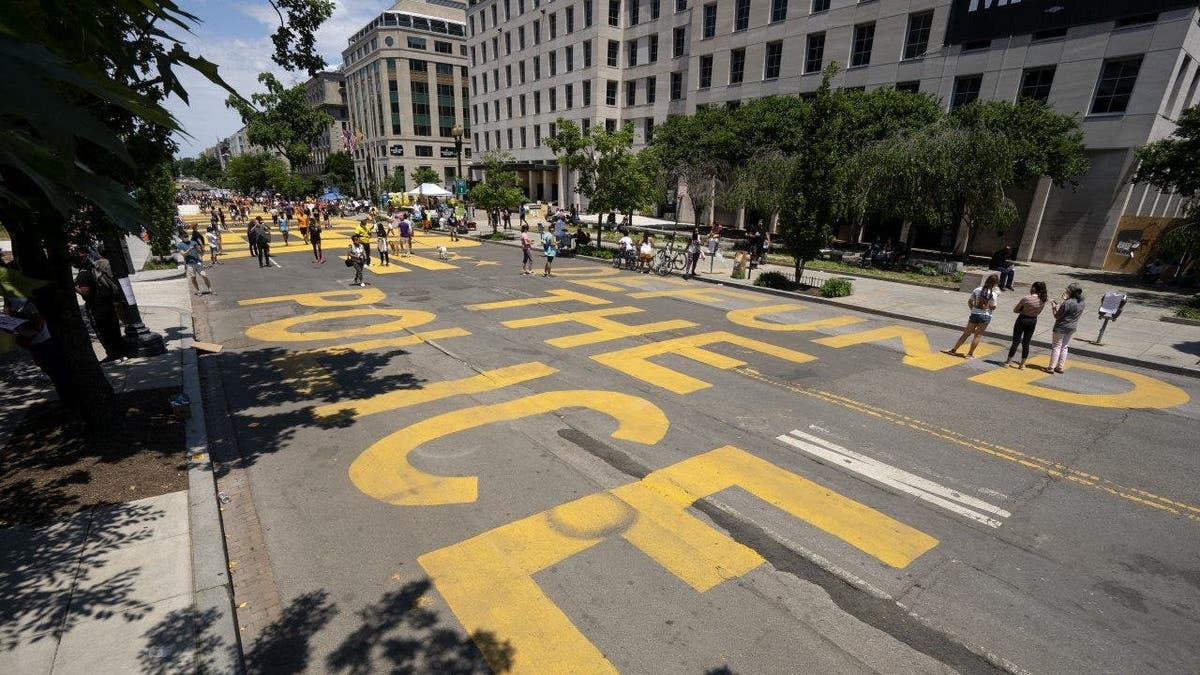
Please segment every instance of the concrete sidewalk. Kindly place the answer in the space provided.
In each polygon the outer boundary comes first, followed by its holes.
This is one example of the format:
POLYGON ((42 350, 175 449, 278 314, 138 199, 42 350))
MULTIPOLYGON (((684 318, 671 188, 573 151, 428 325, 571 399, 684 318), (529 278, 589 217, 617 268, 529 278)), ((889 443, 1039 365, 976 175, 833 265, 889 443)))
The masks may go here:
MULTIPOLYGON (((189 392, 193 414, 187 425, 187 456, 178 458, 188 465, 189 489, 116 505, 88 508, 41 527, 21 525, 0 529, 0 673, 35 673, 240 672, 240 651, 227 584, 228 578, 213 478, 204 447, 203 411, 191 337, 191 293, 186 279, 144 280, 135 275, 133 285, 144 323, 167 340, 167 354, 104 365, 116 392, 163 388, 189 392)), ((26 355, 18 352, 5 357, 13 363, 0 392, 0 447, 29 406, 53 393, 26 355)), ((138 269, 146 257, 145 244, 131 238, 131 254, 138 269)))

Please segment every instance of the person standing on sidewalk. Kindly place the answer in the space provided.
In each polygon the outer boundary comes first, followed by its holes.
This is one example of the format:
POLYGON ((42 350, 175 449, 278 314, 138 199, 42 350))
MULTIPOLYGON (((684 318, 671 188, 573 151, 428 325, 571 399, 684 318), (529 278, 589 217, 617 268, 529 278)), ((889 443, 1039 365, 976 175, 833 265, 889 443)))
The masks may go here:
POLYGON ((685 249, 687 256, 688 271, 684 278, 690 279, 696 275, 696 268, 699 261, 703 255, 698 226, 693 226, 690 237, 685 249))
POLYGON ((357 233, 352 235, 350 244, 347 253, 347 260, 354 269, 355 275, 351 285, 362 287, 366 285, 363 281, 363 270, 365 261, 369 256, 369 252, 366 245, 362 244, 362 237, 357 233))
POLYGON ((210 227, 205 236, 206 237, 210 253, 210 267, 219 264, 218 257, 220 253, 220 240, 219 231, 210 227))
POLYGON ((1068 345, 1077 329, 1079 319, 1082 315, 1084 310, 1084 302, 1082 286, 1074 282, 1069 284, 1062 296, 1063 302, 1053 301, 1051 307, 1056 319, 1052 332, 1052 348, 1050 361, 1047 371, 1057 374, 1063 373, 1068 354, 1068 345))
POLYGON ((532 273, 533 265, 533 260, 531 252, 532 241, 529 232, 529 225, 526 223, 521 225, 520 230, 520 241, 522 253, 522 275, 528 275, 532 273))
POLYGON ((1036 327, 1038 315, 1042 312, 1048 300, 1047 288, 1044 282, 1038 281, 1032 284, 1030 294, 1022 298, 1013 309, 1017 316, 1013 327, 1012 342, 1004 366, 1009 366, 1016 352, 1019 342, 1022 350, 1021 360, 1018 365, 1018 369, 1024 369, 1029 354, 1030 342, 1036 327))
POLYGON ((965 358, 973 359, 976 348, 991 319, 991 312, 995 309, 999 296, 997 288, 999 281, 999 276, 994 274, 987 278, 983 285, 974 289, 968 300, 970 311, 968 322, 962 334, 948 353, 958 356, 957 349, 970 337, 972 341, 965 358))
MULTIPOLYGON (((105 351, 103 362, 110 362, 122 359, 126 356, 126 349, 122 337, 117 302, 122 291, 113 277, 108 261, 102 258, 92 261, 84 250, 80 249, 76 251, 80 271, 75 280, 75 289, 83 299, 95 333, 105 351)), ((189 241, 184 244, 195 248, 195 243, 189 241)))

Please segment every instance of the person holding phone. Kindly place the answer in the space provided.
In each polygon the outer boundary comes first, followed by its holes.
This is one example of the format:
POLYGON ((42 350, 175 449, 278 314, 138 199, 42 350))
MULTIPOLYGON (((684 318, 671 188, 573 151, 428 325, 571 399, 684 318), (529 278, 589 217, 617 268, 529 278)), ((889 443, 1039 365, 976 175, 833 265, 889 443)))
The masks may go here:
POLYGON ((1079 318, 1083 315, 1084 307, 1083 288, 1079 284, 1072 282, 1061 296, 1061 301, 1051 301, 1051 308, 1056 320, 1052 332, 1052 348, 1050 361, 1047 371, 1057 374, 1063 373, 1068 354, 1068 345, 1077 329, 1079 318))

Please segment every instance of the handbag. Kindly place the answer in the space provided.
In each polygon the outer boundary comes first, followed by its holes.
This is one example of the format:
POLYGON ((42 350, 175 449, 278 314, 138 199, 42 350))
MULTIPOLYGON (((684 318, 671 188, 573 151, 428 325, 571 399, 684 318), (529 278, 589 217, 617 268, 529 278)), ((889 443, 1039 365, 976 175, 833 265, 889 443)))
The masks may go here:
POLYGON ((346 267, 353 267, 354 263, 353 259, 349 257, 347 257, 344 261, 346 267))

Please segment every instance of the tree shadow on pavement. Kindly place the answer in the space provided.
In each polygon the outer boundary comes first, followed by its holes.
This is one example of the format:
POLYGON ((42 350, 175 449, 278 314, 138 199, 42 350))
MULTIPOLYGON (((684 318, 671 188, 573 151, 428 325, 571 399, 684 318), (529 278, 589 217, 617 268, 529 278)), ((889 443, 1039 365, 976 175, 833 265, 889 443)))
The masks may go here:
POLYGON ((1173 345, 1175 349, 1184 353, 1196 356, 1200 356, 1200 341, 1190 341, 1186 342, 1180 342, 1173 345))
POLYGON ((6 650, 66 633, 81 621, 91 619, 112 619, 137 620, 150 610, 149 604, 132 597, 139 581, 140 567, 126 568, 96 582, 86 582, 89 572, 105 567, 113 553, 152 536, 150 528, 142 527, 162 517, 163 512, 148 505, 120 504, 79 514, 42 527, 18 526, 0 530, 0 650, 6 650))
MULTIPOLYGON (((376 352, 336 351, 308 353, 269 347, 237 352, 225 352, 201 357, 200 365, 205 382, 210 436, 210 452, 215 460, 223 463, 240 459, 243 466, 251 466, 263 455, 275 453, 286 447, 303 431, 347 428, 354 422, 348 408, 331 415, 317 416, 317 406, 347 402, 397 390, 420 389, 424 381, 409 373, 391 373, 389 365, 393 357, 409 353, 398 349, 376 352)), ((219 466, 218 477, 226 470, 219 466)))

